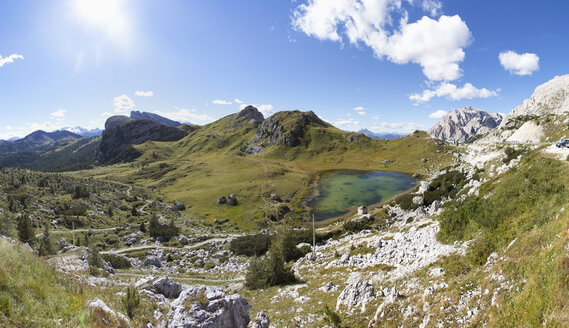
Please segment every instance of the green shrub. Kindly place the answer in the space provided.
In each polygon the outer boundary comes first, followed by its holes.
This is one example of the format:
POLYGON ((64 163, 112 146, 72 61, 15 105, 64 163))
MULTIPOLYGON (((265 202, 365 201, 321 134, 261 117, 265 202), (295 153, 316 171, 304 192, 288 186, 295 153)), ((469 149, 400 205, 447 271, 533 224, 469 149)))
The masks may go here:
POLYGON ((369 223, 365 222, 357 221, 350 220, 350 221, 344 223, 343 225, 343 229, 347 231, 355 232, 359 232, 366 229, 369 229, 370 227, 369 223))
POLYGON ((102 254, 101 257, 107 262, 109 262, 114 269, 127 269, 132 267, 131 262, 127 259, 123 257, 113 254, 102 254))
POLYGON ((414 194, 409 193, 396 197, 395 201, 403 210, 410 211, 417 209, 417 205, 413 203, 412 199, 417 195, 414 194))
POLYGON ((122 299, 122 303, 126 311, 129 318, 133 319, 134 317, 135 311, 138 307, 140 303, 140 297, 138 291, 134 288, 132 288, 132 290, 129 286, 125 295, 122 299))
POLYGON ((215 263, 211 262, 207 262, 205 263, 203 268, 206 270, 208 270, 212 269, 216 266, 215 263))
POLYGON ((260 256, 264 254, 268 251, 271 241, 270 235, 266 234, 257 234, 253 235, 247 235, 236 238, 231 241, 229 248, 233 253, 237 255, 256 256, 260 256))
POLYGON ((87 258, 89 265, 98 268, 103 268, 104 266, 104 261, 102 257, 101 257, 98 249, 96 248, 95 248, 91 250, 87 258))
POLYGON ((251 261, 246 274, 245 286, 250 289, 259 289, 271 286, 290 284, 296 282, 297 280, 292 270, 286 267, 285 262, 285 258, 283 255, 283 248, 282 242, 272 243, 268 255, 263 258, 251 261))
POLYGON ((508 164, 510 163, 510 161, 516 158, 520 155, 527 153, 527 149, 525 148, 516 149, 512 147, 507 147, 505 150, 506 157, 502 160, 503 163, 508 164))
POLYGON ((82 185, 77 185, 73 190, 72 195, 73 199, 85 199, 90 197, 90 194, 86 187, 82 185))
POLYGON ((9 237, 13 237, 14 233, 14 223, 12 218, 10 214, 4 213, 0 213, 0 235, 3 235, 9 237))
POLYGON ((337 313, 333 310, 327 305, 326 304, 323 310, 324 316, 324 321, 329 324, 333 327, 339 328, 343 327, 341 318, 338 313, 337 313))
POLYGON ((17 229, 18 233, 18 237, 21 242, 30 244, 30 245, 34 244, 35 240, 34 229, 32 225, 31 219, 27 216, 23 215, 18 218, 17 229))
POLYGON ((172 218, 168 225, 160 224, 157 215, 152 215, 151 219, 148 225, 148 231, 151 237, 161 237, 167 240, 179 234, 179 228, 175 226, 174 220, 172 218))
POLYGON ((39 254, 41 256, 51 255, 55 253, 55 249, 53 245, 53 243, 50 237, 49 228, 49 227, 47 223, 44 227, 44 232, 40 241, 39 254))
POLYGON ((438 177, 430 183, 429 188, 430 189, 423 194, 424 204, 428 206, 434 202, 439 200, 443 197, 447 197, 454 198, 459 190, 466 184, 467 180, 466 175, 459 171, 450 171, 438 177))

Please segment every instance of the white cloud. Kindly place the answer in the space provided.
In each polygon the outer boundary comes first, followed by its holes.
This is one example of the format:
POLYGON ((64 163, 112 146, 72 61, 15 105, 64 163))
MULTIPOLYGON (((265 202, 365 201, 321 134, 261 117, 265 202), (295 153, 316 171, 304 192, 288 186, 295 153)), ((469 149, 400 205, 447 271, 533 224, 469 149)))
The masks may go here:
POLYGON ((218 99, 216 99, 212 101, 213 104, 222 105, 228 105, 232 104, 231 101, 222 100, 218 99))
POLYGON ((374 116, 373 119, 375 120, 379 120, 379 116, 374 116))
POLYGON ((341 118, 335 121, 326 121, 334 126, 343 130, 352 130, 352 131, 361 129, 361 124, 360 122, 349 115, 348 114, 348 118, 341 118))
POLYGON ((470 83, 466 83, 461 87, 449 82, 442 82, 435 90, 424 90, 422 94, 416 93, 409 96, 409 99, 418 103, 424 103, 429 101, 435 97, 444 97, 450 100, 470 99, 477 98, 487 98, 498 95, 499 89, 491 91, 485 88, 478 89, 470 83))
POLYGON ((137 96, 144 97, 150 97, 154 95, 153 92, 154 91, 135 91, 135 95, 137 96))
POLYGON ((237 98, 236 99, 235 97, 234 102, 238 104, 243 104, 243 101, 237 98))
POLYGON ((424 0, 421 5, 422 9, 427 12, 429 12, 431 16, 437 16, 439 13, 442 7, 442 3, 440 1, 434 0, 424 0))
POLYGON ((263 105, 261 105, 256 108, 262 113, 264 117, 268 117, 274 113, 274 109, 273 105, 267 104, 263 105))
POLYGON ((202 124, 212 122, 214 119, 206 114, 200 114, 194 109, 189 110, 181 108, 181 109, 176 108, 176 110, 171 112, 154 111, 154 113, 173 120, 185 123, 202 124))
POLYGON ((0 54, 0 67, 2 67, 7 63, 13 63, 15 59, 23 59, 25 58, 21 55, 17 54, 13 54, 7 57, 2 57, 0 54))
POLYGON ((364 115, 366 114, 365 110, 366 110, 364 107, 360 106, 356 107, 355 106, 354 111, 355 111, 360 115, 364 115))
POLYGON ((380 122, 368 128, 371 131, 377 133, 410 133, 416 130, 423 130, 425 129, 423 124, 412 122, 399 123, 387 122, 380 122))
POLYGON ((66 110, 64 109, 60 109, 54 112, 50 113, 50 117, 51 116, 55 118, 64 118, 65 116, 66 110))
POLYGON ((447 111, 443 110, 438 110, 432 113, 427 117, 435 119, 440 119, 446 115, 447 113, 447 111))
MULTIPOLYGON (((257 108, 263 115, 266 118, 270 116, 275 112, 274 107, 273 105, 269 104, 265 104, 261 105, 251 104, 251 106, 253 106, 257 108)), ((239 106, 240 110, 241 110, 250 105, 242 104, 239 106)))
POLYGON ((530 75, 535 71, 539 70, 539 58, 536 54, 532 53, 527 53, 519 54, 513 51, 506 51, 499 54, 499 60, 501 65, 507 70, 511 73, 519 76, 530 75))
POLYGON ((131 98, 126 95, 123 94, 123 95, 116 97, 113 99, 114 111, 117 113, 125 113, 129 111, 131 109, 135 107, 135 105, 131 98))
MULTIPOLYGON (((308 0, 308 4, 300 4, 293 12, 292 24, 295 29, 318 39, 342 42, 345 37, 353 44, 358 45, 362 43, 371 48, 378 58, 386 58, 397 64, 415 63, 420 65, 429 80, 456 80, 463 74, 458 64, 463 61, 465 56, 463 48, 467 47, 471 41, 471 34, 466 24, 458 15, 452 16, 441 16, 438 20, 425 16, 413 23, 408 23, 408 16, 407 11, 403 9, 401 0, 308 0), (395 29, 392 14, 400 13, 399 24, 395 29)), ((426 0, 418 2, 422 8, 432 14, 437 14, 441 6, 439 1, 426 0)))

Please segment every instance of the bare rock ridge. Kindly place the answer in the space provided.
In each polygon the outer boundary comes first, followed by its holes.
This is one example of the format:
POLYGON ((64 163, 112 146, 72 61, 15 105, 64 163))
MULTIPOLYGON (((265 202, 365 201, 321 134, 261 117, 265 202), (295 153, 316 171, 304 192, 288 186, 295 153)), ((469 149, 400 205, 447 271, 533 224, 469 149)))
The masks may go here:
POLYGON ((569 132, 567 127, 569 111, 569 75, 557 76, 551 80, 537 87, 530 98, 526 99, 522 104, 514 108, 504 119, 498 127, 481 140, 483 142, 534 142, 554 141, 561 138, 565 138, 569 137, 569 132))
POLYGON ((474 136, 488 133, 502 122, 503 116, 497 113, 491 113, 478 109, 473 109, 469 106, 463 108, 454 110, 448 113, 436 124, 427 132, 432 136, 446 142, 453 143, 464 143, 470 138, 474 136))
POLYGON ((149 119, 158 123, 160 123, 169 126, 177 127, 182 125, 182 123, 164 117, 159 115, 147 112, 133 111, 131 111, 130 116, 131 120, 145 119, 149 119))
POLYGON ((294 147, 300 144, 308 126, 313 126, 330 127, 331 125, 323 121, 312 111, 305 112, 295 111, 283 111, 274 114, 265 120, 258 131, 255 140, 255 144, 268 146, 283 145, 294 147))
POLYGON ((237 118, 244 119, 248 121, 250 123, 258 123, 260 124, 264 122, 264 117, 262 113, 258 111, 259 110, 255 107, 250 105, 243 109, 238 113, 237 118))
POLYGON ((176 141, 181 139, 187 135, 187 133, 175 127, 164 125, 149 119, 133 120, 125 116, 121 117, 113 116, 106 121, 106 128, 102 136, 97 155, 97 162, 107 164, 131 160, 141 155, 132 145, 141 144, 148 141, 176 141), (121 124, 116 124, 120 122, 124 122, 121 124))

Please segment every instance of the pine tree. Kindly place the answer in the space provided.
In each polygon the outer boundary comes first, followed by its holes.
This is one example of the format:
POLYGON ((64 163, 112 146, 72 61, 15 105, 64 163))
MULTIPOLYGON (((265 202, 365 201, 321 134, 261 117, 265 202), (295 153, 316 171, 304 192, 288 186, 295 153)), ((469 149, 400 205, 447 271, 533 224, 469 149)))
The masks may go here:
POLYGON ((140 230, 142 233, 146 233, 146 226, 144 222, 141 222, 140 226, 140 230))
POLYGON ((17 227, 19 240, 23 242, 23 243, 27 243, 31 245, 35 243, 34 229, 31 222, 31 219, 27 216, 23 215, 19 217, 17 227))
POLYGON ((40 256, 44 256, 54 254, 54 247, 50 237, 49 228, 48 224, 45 224, 43 233, 42 238, 40 242, 39 253, 40 256))

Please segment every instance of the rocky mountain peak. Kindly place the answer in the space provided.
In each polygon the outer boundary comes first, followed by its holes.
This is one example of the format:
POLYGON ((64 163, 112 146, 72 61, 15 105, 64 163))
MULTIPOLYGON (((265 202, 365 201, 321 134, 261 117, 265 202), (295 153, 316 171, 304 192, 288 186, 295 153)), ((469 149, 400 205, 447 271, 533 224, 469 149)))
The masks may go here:
POLYGON ((530 98, 526 99, 522 104, 514 108, 504 119, 498 128, 492 131, 488 136, 483 139, 484 142, 528 142, 533 143, 537 142, 557 140, 561 138, 567 138, 569 134, 567 130, 567 114, 569 114, 569 75, 558 76, 536 88, 530 98))
POLYGON ((255 142, 266 141, 266 145, 270 146, 277 145, 284 145, 293 147, 299 145, 304 134, 308 126, 313 126, 330 127, 331 125, 321 120, 313 111, 301 112, 297 110, 295 111, 284 111, 274 114, 265 120, 258 131, 255 142))
POLYGON ((487 133, 498 126, 503 121, 503 116, 498 113, 491 113, 478 109, 473 109, 471 105, 448 112, 437 124, 427 131, 430 135, 446 142, 455 143, 463 143, 473 136, 487 133))
POLYGON ((242 118, 247 120, 253 123, 263 123, 264 119, 263 113, 259 112, 257 108, 251 105, 250 105, 242 109, 238 114, 238 118, 242 118))
POLYGON ((569 111, 569 74, 561 76, 557 76, 551 80, 537 87, 530 98, 526 99, 522 104, 513 109, 511 113, 508 114, 508 118, 523 115, 546 115, 550 114, 557 115, 561 115, 569 111))

